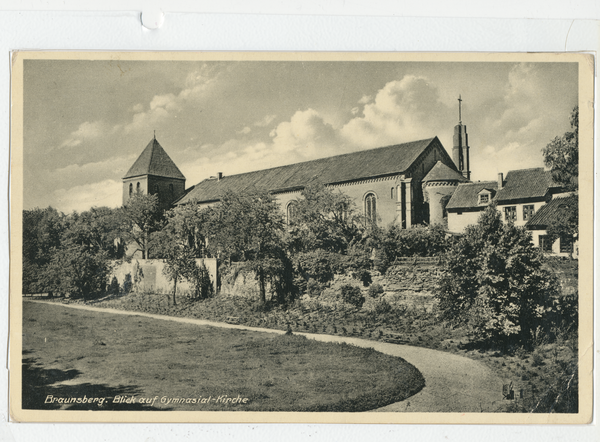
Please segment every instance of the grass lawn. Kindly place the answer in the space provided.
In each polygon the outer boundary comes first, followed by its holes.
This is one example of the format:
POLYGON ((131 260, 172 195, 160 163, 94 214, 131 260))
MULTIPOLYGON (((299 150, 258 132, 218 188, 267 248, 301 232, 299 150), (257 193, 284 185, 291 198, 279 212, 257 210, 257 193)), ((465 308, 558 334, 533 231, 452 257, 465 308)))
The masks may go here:
POLYGON ((23 409, 155 410, 280 411, 364 411, 380 407, 412 396, 424 387, 424 379, 416 368, 399 358, 344 344, 325 344, 294 335, 280 335, 191 325, 140 317, 83 311, 52 305, 23 302, 23 409))

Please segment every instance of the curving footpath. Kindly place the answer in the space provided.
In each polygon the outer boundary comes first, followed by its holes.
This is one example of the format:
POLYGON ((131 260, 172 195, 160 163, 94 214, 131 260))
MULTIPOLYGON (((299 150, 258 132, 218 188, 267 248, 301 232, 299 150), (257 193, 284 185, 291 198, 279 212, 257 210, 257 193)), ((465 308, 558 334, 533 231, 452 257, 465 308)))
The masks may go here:
MULTIPOLYGON (((420 392, 402 401, 372 411, 377 412, 457 412, 461 413, 482 412, 493 412, 502 402, 502 379, 498 377, 484 364, 462 356, 440 351, 406 345, 393 344, 350 337, 293 332, 323 342, 347 343, 361 347, 373 348, 383 353, 402 358, 417 368, 425 379, 426 385, 420 392)), ((39 301, 31 301, 84 310, 145 317, 191 324, 282 334, 286 331, 231 324, 191 318, 166 316, 141 312, 39 301)))

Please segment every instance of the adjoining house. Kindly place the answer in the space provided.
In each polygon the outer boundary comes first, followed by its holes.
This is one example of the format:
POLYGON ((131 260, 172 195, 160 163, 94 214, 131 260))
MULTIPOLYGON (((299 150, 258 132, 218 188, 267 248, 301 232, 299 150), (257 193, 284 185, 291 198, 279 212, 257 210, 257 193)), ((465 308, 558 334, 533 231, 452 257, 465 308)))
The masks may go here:
POLYGON ((577 208, 578 204, 578 195, 573 194, 571 195, 558 195, 544 206, 527 221, 526 228, 532 232, 533 241, 534 245, 540 247, 543 252, 563 256, 578 257, 578 238, 569 235, 553 240, 547 235, 547 227, 558 222, 566 223, 573 210, 577 208))
POLYGON ((500 172, 497 181, 490 181, 460 184, 455 191, 446 208, 448 215, 448 227, 450 232, 462 233, 467 225, 475 224, 481 212, 494 201, 502 215, 504 222, 511 222, 518 226, 525 226, 538 210, 555 196, 563 191, 562 187, 553 181, 550 171, 540 168, 528 169, 514 170, 508 172, 506 178, 500 172))

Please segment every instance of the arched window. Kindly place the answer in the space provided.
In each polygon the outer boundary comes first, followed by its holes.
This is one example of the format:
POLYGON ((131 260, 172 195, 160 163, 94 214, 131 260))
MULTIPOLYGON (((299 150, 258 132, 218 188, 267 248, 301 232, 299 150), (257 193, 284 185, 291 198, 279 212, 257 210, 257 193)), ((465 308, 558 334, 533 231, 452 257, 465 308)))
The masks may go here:
POLYGON ((131 197, 133 193, 133 183, 130 183, 129 186, 129 197, 131 197))
POLYGON ((158 195, 159 193, 159 186, 160 185, 156 184, 154 186, 154 194, 158 195))
POLYGON ((290 225, 295 221, 297 213, 296 212, 297 208, 296 205, 296 201, 292 201, 288 204, 287 209, 287 221, 288 225, 290 225))
POLYGON ((136 193, 140 193, 141 191, 141 186, 140 182, 137 182, 136 187, 136 193))
POLYGON ((394 200, 395 194, 395 187, 392 187, 391 190, 390 195, 392 200, 393 198, 394 200))
POLYGON ((376 200, 377 200, 375 193, 370 193, 365 196, 365 215, 368 220, 375 223, 377 219, 376 200))

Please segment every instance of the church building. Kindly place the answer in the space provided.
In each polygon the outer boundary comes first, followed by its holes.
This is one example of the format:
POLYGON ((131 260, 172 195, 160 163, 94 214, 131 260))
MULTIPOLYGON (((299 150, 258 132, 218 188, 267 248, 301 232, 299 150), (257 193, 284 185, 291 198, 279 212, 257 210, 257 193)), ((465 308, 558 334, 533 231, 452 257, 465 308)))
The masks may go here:
POLYGON ((123 204, 136 192, 158 195, 161 207, 165 209, 177 205, 182 205, 194 202, 206 206, 216 203, 225 191, 241 192, 267 191, 274 195, 289 222, 293 217, 295 200, 299 198, 303 189, 312 184, 322 184, 341 191, 352 198, 356 206, 367 218, 381 226, 397 223, 403 228, 407 229, 416 224, 446 224, 445 209, 448 200, 460 183, 468 182, 470 178, 468 144, 466 127, 460 121, 454 131, 453 159, 451 158, 437 137, 389 146, 365 150, 273 168, 233 175, 219 173, 186 190, 183 175, 155 138, 147 146, 123 179, 123 204))

